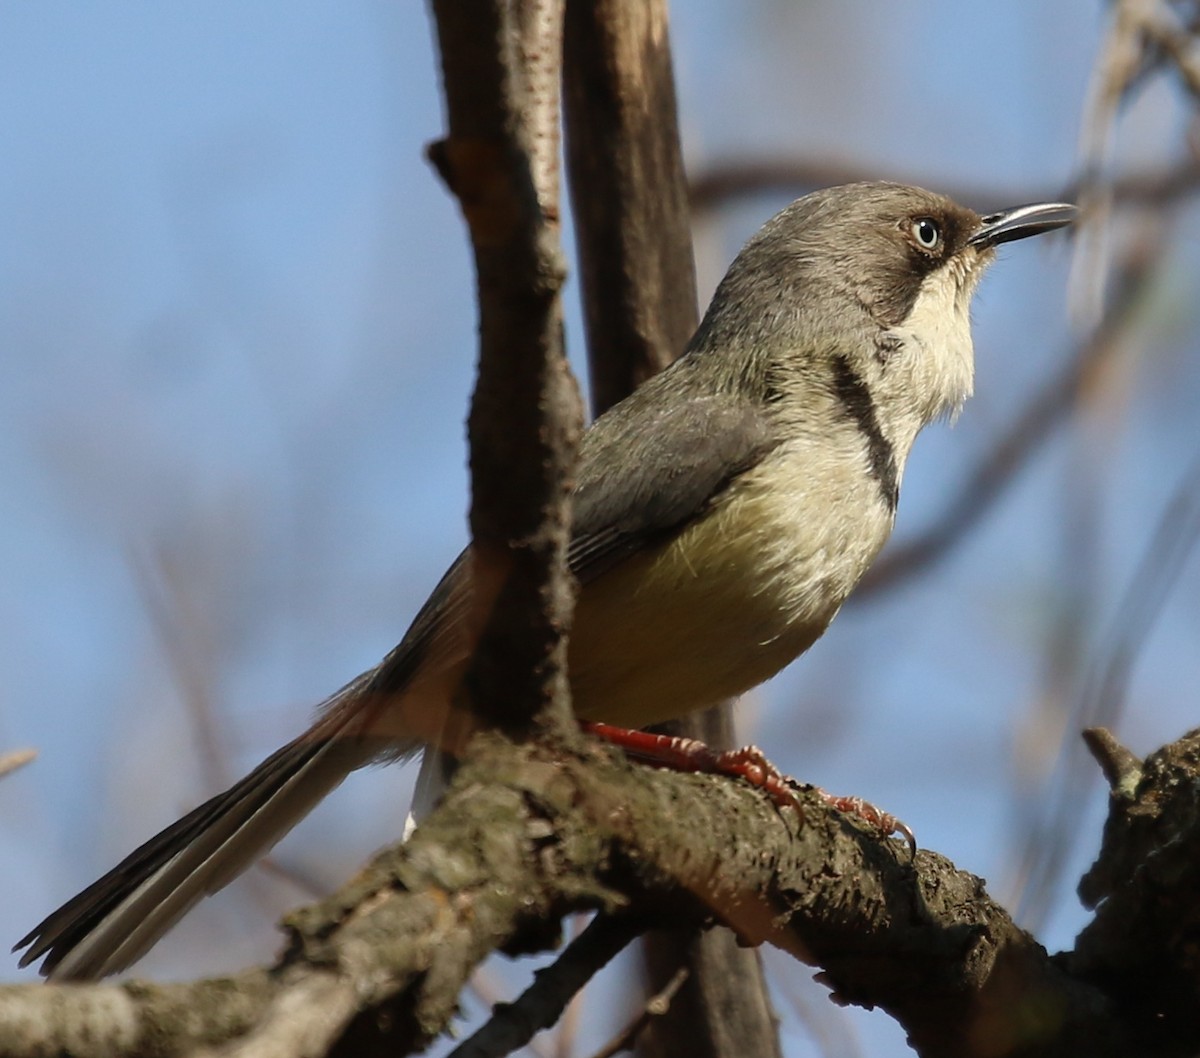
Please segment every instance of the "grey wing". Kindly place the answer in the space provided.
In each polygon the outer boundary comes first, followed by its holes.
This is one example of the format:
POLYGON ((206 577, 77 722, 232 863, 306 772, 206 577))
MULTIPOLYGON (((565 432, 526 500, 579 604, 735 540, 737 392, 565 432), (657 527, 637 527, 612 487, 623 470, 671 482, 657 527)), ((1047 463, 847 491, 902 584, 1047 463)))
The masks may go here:
MULTIPOLYGON (((640 549, 675 532, 717 498, 734 478, 754 466, 776 443, 763 409, 731 396, 694 398, 673 401, 667 409, 654 408, 654 400, 640 400, 641 390, 600 419, 586 432, 581 451, 579 479, 574 495, 573 530, 568 555, 569 568, 585 584, 640 549)), ((337 706, 345 695, 373 694, 385 698, 402 687, 445 636, 454 636, 469 607, 469 592, 461 590, 469 573, 469 551, 458 556, 419 613, 402 641, 377 668, 346 687, 326 707, 337 706)))
POLYGON ((642 548, 672 535, 703 511, 722 494, 731 481, 757 464, 778 442, 764 409, 731 395, 695 397, 672 402, 664 409, 631 406, 638 394, 592 426, 584 438, 579 479, 574 495, 573 534, 568 556, 571 570, 585 584, 642 548))

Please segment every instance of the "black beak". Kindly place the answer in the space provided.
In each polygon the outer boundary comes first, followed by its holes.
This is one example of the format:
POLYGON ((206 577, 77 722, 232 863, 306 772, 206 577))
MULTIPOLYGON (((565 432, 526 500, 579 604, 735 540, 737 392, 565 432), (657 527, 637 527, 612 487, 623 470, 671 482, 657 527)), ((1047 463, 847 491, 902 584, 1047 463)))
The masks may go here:
POLYGON ((1074 205, 1062 203, 1041 203, 1021 206, 983 216, 981 228, 968 239, 968 244, 980 248, 986 248, 1055 230, 1073 223, 1079 212, 1074 205))

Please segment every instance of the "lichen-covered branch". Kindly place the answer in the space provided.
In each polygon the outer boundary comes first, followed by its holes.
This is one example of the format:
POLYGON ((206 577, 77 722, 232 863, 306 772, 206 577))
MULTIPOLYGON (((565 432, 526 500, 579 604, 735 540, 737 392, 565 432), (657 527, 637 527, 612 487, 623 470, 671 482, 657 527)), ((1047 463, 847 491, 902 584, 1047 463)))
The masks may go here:
POLYGON ((728 779, 650 772, 598 750, 573 757, 484 735, 439 810, 408 844, 385 852, 334 897, 289 917, 287 950, 273 969, 187 985, 20 986, 0 991, 0 1037, 5 1055, 178 1055, 230 1040, 224 1054, 336 1054, 386 1041, 394 1054, 412 1053, 448 1026, 469 973, 491 950, 532 950, 553 944, 562 914, 595 908, 653 917, 664 923, 725 923, 746 943, 771 943, 818 967, 839 1001, 883 1007, 905 1027, 919 1055, 963 1058, 1076 1054, 1164 1056, 1192 1052, 1199 1043, 1190 924, 1200 918, 1194 851, 1200 838, 1200 733, 1193 733, 1147 760, 1135 796, 1117 795, 1101 860, 1090 876, 1089 896, 1107 898, 1076 952, 1052 957, 988 897, 981 881, 931 851, 910 858, 903 842, 883 840, 813 799, 805 801, 805 818, 776 808, 760 792, 728 779))

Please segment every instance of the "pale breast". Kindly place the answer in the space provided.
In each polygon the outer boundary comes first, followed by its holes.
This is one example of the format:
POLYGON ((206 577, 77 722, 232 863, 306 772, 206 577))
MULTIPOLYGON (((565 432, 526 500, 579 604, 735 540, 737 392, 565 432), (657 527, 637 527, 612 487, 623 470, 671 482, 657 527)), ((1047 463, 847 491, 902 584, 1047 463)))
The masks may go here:
MULTIPOLYGON (((724 500, 667 544, 625 562, 584 588, 577 608, 569 659, 575 710, 584 717, 638 727, 680 716, 739 694, 769 678, 805 650, 821 634, 888 535, 892 519, 875 482, 863 473, 850 473, 840 454, 821 448, 822 465, 804 445, 782 446, 767 461, 742 477, 724 500)), ((849 449, 844 458, 861 456, 849 449)))

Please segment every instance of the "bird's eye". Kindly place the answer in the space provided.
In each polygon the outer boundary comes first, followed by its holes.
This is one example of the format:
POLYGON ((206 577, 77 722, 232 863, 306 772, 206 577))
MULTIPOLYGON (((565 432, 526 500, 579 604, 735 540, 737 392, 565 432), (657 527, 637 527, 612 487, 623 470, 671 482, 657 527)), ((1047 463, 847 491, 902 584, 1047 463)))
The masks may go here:
POLYGON ((927 250, 935 250, 941 242, 941 229, 939 224, 931 218, 925 217, 912 221, 911 232, 918 245, 927 250))

